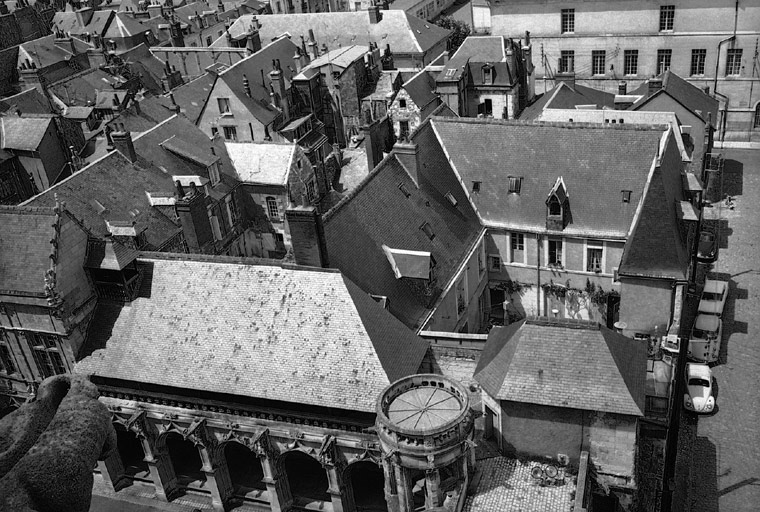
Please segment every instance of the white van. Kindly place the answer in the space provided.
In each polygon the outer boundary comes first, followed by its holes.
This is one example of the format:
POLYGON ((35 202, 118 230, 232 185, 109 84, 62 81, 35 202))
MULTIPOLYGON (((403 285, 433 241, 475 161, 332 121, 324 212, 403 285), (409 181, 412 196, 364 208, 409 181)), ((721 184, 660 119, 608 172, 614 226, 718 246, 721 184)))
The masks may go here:
POLYGON ((689 340, 688 353, 688 357, 695 360, 706 363, 716 362, 719 357, 722 332, 722 320, 717 316, 709 314, 699 314, 696 319, 689 340))

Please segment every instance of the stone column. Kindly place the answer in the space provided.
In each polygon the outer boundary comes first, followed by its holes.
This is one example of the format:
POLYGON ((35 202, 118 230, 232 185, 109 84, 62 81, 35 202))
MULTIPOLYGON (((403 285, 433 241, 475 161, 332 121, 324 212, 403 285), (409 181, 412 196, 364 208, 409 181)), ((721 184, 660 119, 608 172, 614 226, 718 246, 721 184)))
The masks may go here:
POLYGON ((144 460, 148 463, 151 476, 156 492, 157 497, 163 501, 170 501, 176 497, 179 493, 179 489, 177 480, 173 465, 165 447, 154 452, 150 448, 146 449, 146 440, 142 439, 144 448, 146 455, 144 460))
POLYGON ((292 498, 286 474, 282 473, 278 470, 273 456, 263 455, 259 455, 264 475, 263 481, 267 488, 272 512, 286 512, 290 510, 292 503, 292 498))
POLYGON ((413 512, 414 510, 412 487, 407 469, 393 461, 392 466, 394 470, 396 478, 396 486, 398 497, 398 512, 413 512))
POLYGON ((329 485, 328 492, 330 494, 334 512, 352 512, 355 508, 351 491, 347 488, 343 479, 342 465, 324 465, 326 471, 329 485))
POLYGON ((99 469, 104 480, 108 487, 114 491, 118 491, 130 485, 131 485, 131 480, 126 476, 122 460, 118 451, 114 450, 112 454, 104 460, 97 462, 99 469))
POLYGON ((434 508, 440 506, 440 474, 438 469, 428 469, 426 472, 426 506, 429 508, 434 508))
POLYGON ((206 480, 212 497, 212 507, 217 512, 224 512, 226 503, 233 495, 233 488, 225 458, 222 450, 214 448, 209 448, 200 444, 197 446, 202 462, 202 469, 206 476, 206 480))
POLYGON ((384 477, 384 493, 389 512, 400 512, 400 506, 399 493, 398 489, 399 485, 396 478, 393 465, 389 458, 384 457, 382 460, 382 464, 384 477))

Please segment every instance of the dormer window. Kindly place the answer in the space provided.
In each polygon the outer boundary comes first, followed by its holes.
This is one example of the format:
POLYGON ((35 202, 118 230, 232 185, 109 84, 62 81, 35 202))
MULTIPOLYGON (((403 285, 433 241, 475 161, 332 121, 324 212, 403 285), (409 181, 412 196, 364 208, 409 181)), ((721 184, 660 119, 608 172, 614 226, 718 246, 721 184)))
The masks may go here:
POLYGON ((624 203, 629 203, 631 199, 631 195, 632 191, 628 190, 623 190, 621 191, 622 201, 624 203))
POLYGON ((435 238, 435 234, 433 231, 432 227, 428 222, 424 222, 420 227, 420 228, 431 241, 435 238))
POLYGON ((445 195, 445 198, 449 201, 452 206, 456 206, 458 202, 451 192, 447 192, 445 195))
POLYGON ((522 177, 509 176, 508 181, 509 193, 520 194, 521 188, 522 177))
POLYGON ((483 81, 484 85, 492 85, 493 83, 493 68, 490 64, 486 64, 488 65, 483 66, 482 70, 483 74, 483 81))
POLYGON ((547 207, 546 228, 552 230, 563 230, 567 221, 565 220, 569 218, 569 203, 567 191, 562 177, 558 177, 554 185, 548 195, 546 202, 547 207))

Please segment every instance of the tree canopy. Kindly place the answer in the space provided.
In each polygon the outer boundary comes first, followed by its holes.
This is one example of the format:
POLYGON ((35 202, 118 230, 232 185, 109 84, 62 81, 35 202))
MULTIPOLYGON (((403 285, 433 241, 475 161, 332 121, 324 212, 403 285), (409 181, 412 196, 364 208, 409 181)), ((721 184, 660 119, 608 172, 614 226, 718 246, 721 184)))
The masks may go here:
POLYGON ((443 16, 436 21, 437 25, 445 29, 454 30, 449 40, 449 49, 454 53, 464 41, 471 33, 471 27, 466 23, 448 16, 443 16))

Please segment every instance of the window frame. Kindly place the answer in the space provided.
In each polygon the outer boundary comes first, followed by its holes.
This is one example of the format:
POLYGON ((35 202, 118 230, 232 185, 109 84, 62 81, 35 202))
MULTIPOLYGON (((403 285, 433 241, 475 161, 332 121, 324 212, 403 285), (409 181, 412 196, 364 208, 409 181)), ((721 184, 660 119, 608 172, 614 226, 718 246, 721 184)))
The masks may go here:
POLYGON ((705 72, 705 66, 707 51, 706 49, 692 49, 691 58, 690 72, 690 76, 704 76, 705 72))
POLYGON ((727 77, 732 76, 741 76, 741 68, 743 53, 743 48, 734 48, 732 49, 728 49, 726 55, 726 60, 725 71, 724 75, 727 77))
POLYGON ((501 256, 497 254, 488 254, 488 267, 489 271, 497 272, 501 272, 502 268, 502 263, 501 256))
POLYGON ((658 76, 671 68, 672 56, 672 49, 657 49, 657 74, 658 76))
POLYGON ((592 50, 592 76, 602 76, 606 74, 606 50, 592 50), (596 67, 600 62, 601 68, 596 67), (597 72, 599 68, 602 72, 597 72), (601 60, 601 62, 598 61, 601 60))
POLYGON ((230 228, 234 228, 235 224, 238 219, 238 214, 239 216, 237 205, 233 194, 230 194, 225 197, 225 204, 227 209, 228 215, 228 220, 230 228))
POLYGON ((561 50, 561 54, 559 62, 559 73, 574 73, 574 50, 561 50))
POLYGON ((629 50, 624 50, 624 67, 623 71, 625 76, 638 76, 638 49, 631 49, 629 50))
POLYGON ((399 101, 399 108, 407 108, 407 100, 404 98, 400 98, 399 101))
POLYGON ((546 239, 546 267, 555 267, 564 268, 565 256, 565 249, 566 245, 564 242, 564 238, 550 237, 546 239), (556 244, 559 244, 560 257, 557 259, 557 249, 556 244), (551 261, 552 252, 554 253, 555 261, 551 261), (555 244, 554 250, 552 250, 552 244, 555 244))
POLYGON ((221 179, 220 171, 219 166, 219 162, 217 161, 212 164, 208 167, 208 171, 210 183, 212 187, 220 183, 221 179))
POLYGON ((268 218, 271 220, 275 220, 280 221, 279 204, 278 206, 277 199, 273 196, 267 196, 265 199, 265 203, 266 205, 268 218))
POLYGON ((0 373, 5 373, 5 375, 11 375, 19 372, 19 367, 12 350, 4 335, 0 335, 0 373))
POLYGON ((606 245, 604 241, 594 240, 585 240, 584 247, 584 270, 587 272, 597 274, 604 274, 606 267, 606 245), (601 256, 599 262, 600 267, 599 271, 588 269, 591 261, 590 256, 590 250, 597 250, 601 251, 601 256))
POLYGON ((660 7, 660 13, 659 32, 672 32, 674 29, 675 5, 664 5, 660 7))
POLYGON ((225 97, 218 97, 217 99, 218 107, 220 115, 232 115, 231 107, 229 98, 225 97))
POLYGON ((521 187, 522 177, 516 176, 511 176, 511 175, 507 177, 508 181, 508 193, 512 194, 513 193, 519 195, 521 191, 521 187))
POLYGON ((39 374, 46 378, 51 376, 64 374, 68 372, 68 369, 60 348, 61 340, 60 336, 53 334, 31 332, 27 332, 26 337, 33 356, 39 374))
POLYGON ((561 9, 561 19, 560 34, 575 34, 575 8, 569 8, 567 9, 561 9))
POLYGON ((527 257, 527 251, 525 247, 525 234, 518 232, 509 232, 509 257, 510 263, 515 263, 523 265, 526 265, 527 257), (522 251, 522 261, 515 260, 515 251, 522 251))
POLYGON ((760 101, 756 106, 754 112, 753 128, 760 128, 760 101))
POLYGON ((236 126, 232 125, 227 125, 229 126, 222 126, 225 140, 236 142, 238 140, 237 135, 237 131, 236 126), (231 137, 229 136, 227 135, 231 135, 231 137))

